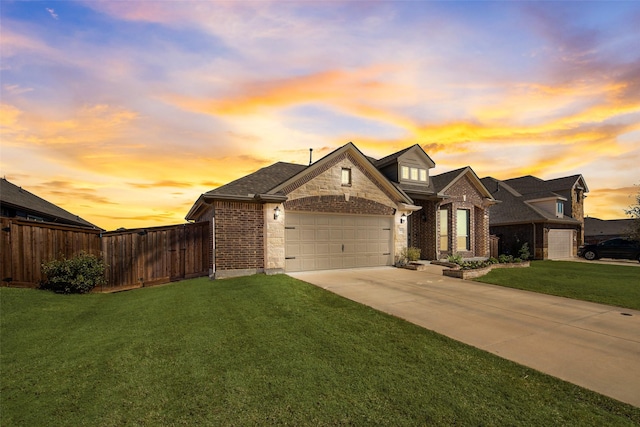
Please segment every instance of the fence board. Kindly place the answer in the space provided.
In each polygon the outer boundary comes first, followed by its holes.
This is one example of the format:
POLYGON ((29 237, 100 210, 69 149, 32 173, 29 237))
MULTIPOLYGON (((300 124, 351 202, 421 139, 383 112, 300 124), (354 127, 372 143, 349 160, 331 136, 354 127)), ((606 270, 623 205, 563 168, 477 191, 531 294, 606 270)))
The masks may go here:
POLYGON ((105 292, 146 286, 208 275, 210 254, 209 227, 208 222, 103 233, 99 231, 11 218, 2 218, 2 229, 0 236, 1 257, 0 276, 3 286, 37 287, 41 281, 41 264, 61 256, 69 258, 82 251, 101 257, 107 265, 105 273, 107 284, 96 290, 105 292))

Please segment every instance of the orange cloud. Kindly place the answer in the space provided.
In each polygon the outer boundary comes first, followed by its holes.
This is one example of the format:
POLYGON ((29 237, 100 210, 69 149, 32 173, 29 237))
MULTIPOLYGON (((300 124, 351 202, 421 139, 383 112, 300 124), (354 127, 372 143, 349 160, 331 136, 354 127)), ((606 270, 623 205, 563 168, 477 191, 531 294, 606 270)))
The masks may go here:
POLYGON ((293 105, 318 102, 361 110, 363 112, 382 114, 379 110, 365 105, 367 101, 373 102, 387 100, 405 95, 410 96, 410 88, 382 81, 382 73, 391 70, 389 66, 380 65, 355 71, 333 70, 302 76, 272 81, 247 83, 240 88, 238 94, 222 99, 214 100, 200 99, 176 95, 168 95, 163 98, 189 111, 217 115, 250 115, 267 108, 288 107, 293 105))
POLYGON ((635 198, 640 190, 640 187, 637 186, 633 187, 609 188, 590 188, 590 192, 585 202, 585 212, 588 216, 595 217, 602 219, 619 219, 628 218, 624 210, 635 203, 635 198))

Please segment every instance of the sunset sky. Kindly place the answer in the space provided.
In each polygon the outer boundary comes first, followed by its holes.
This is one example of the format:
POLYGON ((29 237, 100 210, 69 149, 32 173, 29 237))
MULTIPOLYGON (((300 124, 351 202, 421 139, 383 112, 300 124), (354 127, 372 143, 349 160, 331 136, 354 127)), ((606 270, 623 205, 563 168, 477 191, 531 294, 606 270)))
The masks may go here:
POLYGON ((589 187, 585 214, 604 219, 625 218, 624 209, 633 203, 640 179, 640 2, 465 2, 275 1, 195 2, 160 1, 13 2, 3 0, 0 5, 1 33, 0 174, 12 182, 107 230, 181 223, 198 195, 277 161, 307 164, 310 147, 316 159, 351 141, 368 156, 380 157, 419 143, 436 163, 435 174, 470 165, 478 175, 503 179, 530 174, 546 179, 582 173, 589 187))

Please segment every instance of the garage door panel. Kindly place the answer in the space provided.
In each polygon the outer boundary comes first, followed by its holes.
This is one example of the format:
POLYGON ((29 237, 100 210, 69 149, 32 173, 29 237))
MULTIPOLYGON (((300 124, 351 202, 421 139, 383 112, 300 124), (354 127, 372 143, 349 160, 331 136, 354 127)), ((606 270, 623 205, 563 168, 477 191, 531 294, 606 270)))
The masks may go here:
POLYGON ((317 229, 316 232, 315 236, 317 241, 329 241, 330 239, 330 234, 328 229, 317 229))
POLYGON ((286 271, 295 271, 363 267, 368 266, 391 265, 391 235, 392 217, 346 215, 288 213, 285 217, 286 222, 285 245, 286 271))
POLYGON ((551 229, 548 234, 548 259, 558 259, 573 257, 573 230, 551 229))
POLYGON ((325 256, 329 255, 330 251, 328 243, 316 243, 315 250, 316 248, 316 255, 321 256, 325 256))

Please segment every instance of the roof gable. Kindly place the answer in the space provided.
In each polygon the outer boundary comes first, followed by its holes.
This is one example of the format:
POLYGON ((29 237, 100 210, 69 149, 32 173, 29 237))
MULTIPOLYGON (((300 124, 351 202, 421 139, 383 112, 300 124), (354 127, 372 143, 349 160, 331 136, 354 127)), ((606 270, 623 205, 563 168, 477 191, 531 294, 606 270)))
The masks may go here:
POLYGON ((370 178, 394 199, 400 202, 405 203, 412 204, 412 200, 400 189, 391 183, 365 155, 350 141, 349 143, 332 152, 270 190, 268 194, 288 193, 312 179, 320 173, 325 170, 338 159, 343 156, 347 155, 365 171, 369 174, 370 178))
POLYGON ((493 196, 483 183, 469 166, 466 167, 447 172, 439 175, 432 176, 431 178, 438 194, 442 194, 454 185, 458 181, 464 177, 468 177, 471 182, 478 191, 482 197, 490 200, 494 200, 493 196))
POLYGON ((435 167, 435 163, 430 157, 422 148, 420 145, 416 144, 378 160, 374 163, 377 168, 382 168, 392 163, 396 162, 404 156, 407 155, 411 155, 416 156, 422 160, 430 168, 435 167))

